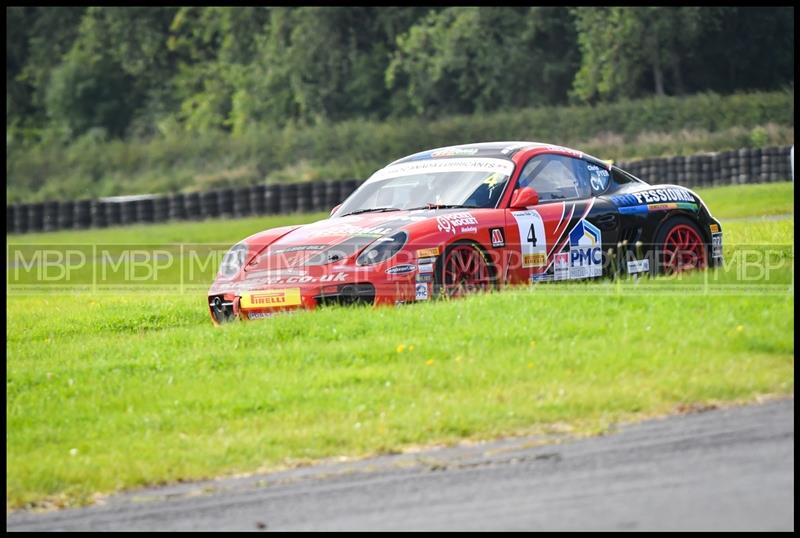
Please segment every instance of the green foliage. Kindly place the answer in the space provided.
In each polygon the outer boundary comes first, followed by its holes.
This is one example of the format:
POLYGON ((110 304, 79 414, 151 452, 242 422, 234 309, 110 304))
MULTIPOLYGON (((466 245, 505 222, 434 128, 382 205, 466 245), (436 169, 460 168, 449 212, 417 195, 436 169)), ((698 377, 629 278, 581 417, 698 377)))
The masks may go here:
POLYGON ((186 137, 176 121, 163 121, 159 126, 163 135, 140 140, 102 142, 96 135, 82 136, 66 147, 58 144, 8 145, 7 190, 9 201, 36 200, 205 189, 220 185, 335 179, 364 178, 394 159, 425 149, 469 142, 499 140, 528 140, 550 142, 576 147, 596 156, 618 160, 734 149, 752 144, 751 129, 761 126, 767 134, 767 145, 788 144, 793 140, 794 96, 789 92, 726 95, 704 94, 685 98, 661 97, 585 106, 525 108, 478 115, 448 117, 432 120, 405 117, 389 121, 349 120, 335 123, 322 121, 313 126, 290 124, 281 129, 266 123, 237 122, 233 137, 217 129, 186 137))
POLYGON ((779 78, 788 84, 793 77, 793 53, 794 17, 793 8, 679 7, 583 7, 573 9, 581 57, 581 66, 574 80, 573 95, 577 100, 591 102, 627 97, 634 97, 649 93, 679 95, 684 93, 708 90, 725 91, 725 88, 760 89, 772 87, 779 78))
POLYGON ((102 129, 115 137, 125 132, 131 115, 131 109, 125 98, 125 89, 132 82, 112 60, 105 56, 77 50, 53 71, 46 97, 47 111, 56 126, 64 126, 70 133, 77 134, 84 133, 91 129, 102 129))
POLYGON ((775 89, 793 83, 793 18, 791 8, 589 7, 570 9, 559 7, 314 7, 89 7, 8 8, 7 17, 7 139, 53 141, 47 130, 69 127, 76 136, 98 126, 114 137, 145 137, 164 132, 202 134, 218 129, 239 135, 256 126, 282 127, 290 123, 315 124, 324 121, 395 118, 418 114, 429 118, 567 103, 571 86, 575 100, 596 102, 622 98, 712 90, 726 94, 739 89, 775 89), (83 102, 93 99, 101 111, 88 110, 83 102))
POLYGON ((391 88, 401 88, 415 112, 430 117, 456 113, 484 112, 505 108, 561 102, 578 62, 574 47, 574 32, 568 11, 564 8, 451 7, 430 14, 397 40, 397 49, 386 71, 386 83, 391 88))
MULTIPOLYGON (((589 141, 605 132, 629 139, 647 131, 704 130, 714 134, 733 128, 791 124, 773 103, 794 110, 779 97, 738 95, 740 89, 774 91, 794 87, 793 8, 591 7, 314 7, 11 7, 7 9, 7 195, 13 199, 171 190, 217 184, 216 178, 290 180, 300 166, 303 178, 363 177, 388 160, 427 147, 477 140, 528 138, 564 143, 589 141), (649 96, 700 93, 686 106, 649 96), (570 99, 596 108, 567 107, 570 99)), ((624 157, 640 155, 646 146, 627 146, 624 157)))

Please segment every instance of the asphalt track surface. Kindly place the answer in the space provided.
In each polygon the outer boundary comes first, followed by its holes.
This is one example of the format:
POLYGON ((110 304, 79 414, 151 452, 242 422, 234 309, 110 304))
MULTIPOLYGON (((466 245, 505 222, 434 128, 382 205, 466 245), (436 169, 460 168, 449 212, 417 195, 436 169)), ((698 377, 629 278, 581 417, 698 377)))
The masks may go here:
POLYGON ((754 405, 687 414, 625 426, 608 435, 582 439, 563 439, 519 438, 348 462, 339 462, 257 476, 216 480, 132 492, 112 497, 100 506, 40 514, 18 512, 7 516, 7 530, 147 530, 412 529, 649 530, 687 529, 754 530, 794 530, 794 399, 785 399, 754 405))

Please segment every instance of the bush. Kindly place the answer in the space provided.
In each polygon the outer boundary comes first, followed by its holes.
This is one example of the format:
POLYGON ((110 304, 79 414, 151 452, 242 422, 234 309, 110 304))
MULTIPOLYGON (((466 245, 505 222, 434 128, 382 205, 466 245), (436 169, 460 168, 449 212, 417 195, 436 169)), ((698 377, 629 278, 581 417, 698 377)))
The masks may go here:
POLYGON ((630 100, 592 106, 541 107, 429 120, 409 118, 381 122, 356 120, 305 127, 291 124, 281 129, 264 126, 252 127, 235 135, 218 132, 190 136, 174 133, 145 140, 105 141, 95 132, 90 132, 66 146, 53 142, 46 144, 7 144, 7 194, 10 202, 43 200, 57 195, 73 198, 103 195, 196 190, 205 185, 226 185, 327 179, 364 178, 388 162, 420 150, 477 141, 510 140, 542 141, 576 147, 605 158, 624 159, 756 146, 793 143, 794 99, 793 90, 778 92, 745 93, 722 96, 715 94, 630 100))

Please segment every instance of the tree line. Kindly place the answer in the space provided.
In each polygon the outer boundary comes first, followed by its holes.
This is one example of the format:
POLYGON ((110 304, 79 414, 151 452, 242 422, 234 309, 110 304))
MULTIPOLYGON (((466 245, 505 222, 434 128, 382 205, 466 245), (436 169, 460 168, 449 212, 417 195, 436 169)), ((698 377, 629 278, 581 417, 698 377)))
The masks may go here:
POLYGON ((246 133, 255 126, 310 125, 354 119, 379 120, 483 113, 524 107, 600 103, 645 96, 774 89, 794 85, 794 10, 788 7, 228 7, 8 7, 7 12, 7 143, 65 141, 88 132, 115 138, 214 132, 246 133))

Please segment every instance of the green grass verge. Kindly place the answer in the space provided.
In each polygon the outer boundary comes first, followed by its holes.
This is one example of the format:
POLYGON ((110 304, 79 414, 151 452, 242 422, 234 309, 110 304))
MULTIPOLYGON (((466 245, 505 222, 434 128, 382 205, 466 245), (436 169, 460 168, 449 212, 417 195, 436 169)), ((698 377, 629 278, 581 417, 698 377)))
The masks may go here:
POLYGON ((712 214, 718 219, 722 219, 790 214, 794 212, 794 182, 779 182, 747 185, 735 185, 719 187, 695 189, 709 207, 712 214))
MULTIPOLYGON (((672 280, 602 282, 544 285, 465 299, 392 308, 335 308, 276 317, 268 321, 211 327, 203 295, 130 294, 9 296, 7 304, 7 509, 91 503, 94 494, 145 485, 268 469, 331 456, 394 452, 408 445, 455 442, 459 439, 554 431, 599 432, 614 422, 670 413, 680 405, 750 400, 762 394, 793 394, 793 292, 791 267, 783 267, 771 282, 784 285, 767 294, 733 290, 720 295, 685 291, 691 283, 740 281, 734 268, 691 275, 676 292, 672 280)), ((727 245, 740 242, 792 244, 794 238, 791 219, 724 222, 727 245)), ((223 240, 222 231, 212 223, 196 223, 183 231, 196 239, 223 240)), ((148 239, 174 240, 167 226, 149 226, 148 239)), ((238 227, 227 240, 232 242, 251 232, 238 227)), ((81 239, 66 232, 41 238, 81 239)), ((711 207, 716 190, 702 193, 711 207)))

